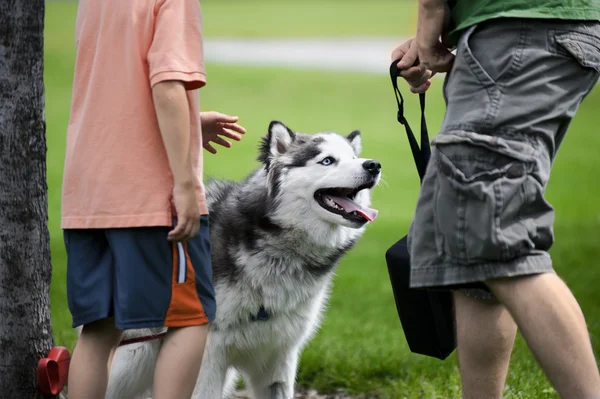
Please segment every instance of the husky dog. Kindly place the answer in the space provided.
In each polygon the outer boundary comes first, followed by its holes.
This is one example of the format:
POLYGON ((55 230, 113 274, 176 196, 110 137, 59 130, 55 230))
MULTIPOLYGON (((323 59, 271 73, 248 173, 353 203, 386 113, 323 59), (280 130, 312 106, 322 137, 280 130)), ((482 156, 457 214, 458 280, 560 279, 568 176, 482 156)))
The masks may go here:
MULTIPOLYGON (((230 394, 240 373, 255 399, 289 399, 293 397, 298 360, 302 349, 318 329, 336 264, 364 232, 366 224, 376 218, 377 211, 369 208, 371 189, 379 182, 381 165, 376 160, 360 158, 361 136, 358 130, 346 136, 330 132, 311 134, 293 132, 281 122, 272 121, 260 147, 258 159, 262 165, 241 182, 215 181, 208 183, 206 192, 209 211, 213 276, 217 307, 216 318, 211 325, 200 373, 193 397, 204 399, 219 399, 230 394)), ((108 398, 138 398, 151 396, 153 372, 161 340, 121 346, 115 353, 109 380, 108 398)), ((126 338, 160 332, 135 330, 126 332, 126 338)))

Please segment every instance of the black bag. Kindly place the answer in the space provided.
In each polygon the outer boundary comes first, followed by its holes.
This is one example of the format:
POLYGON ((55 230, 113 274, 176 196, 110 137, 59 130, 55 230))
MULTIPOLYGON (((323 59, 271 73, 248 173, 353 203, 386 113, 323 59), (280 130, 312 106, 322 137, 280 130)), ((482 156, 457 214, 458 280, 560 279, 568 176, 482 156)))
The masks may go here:
MULTIPOLYGON (((432 291, 410 288, 410 257, 407 246, 407 235, 388 249, 385 255, 397 310, 407 342, 411 352, 441 359, 447 358, 456 348, 456 341, 455 320, 452 293, 448 291, 432 291)), ((410 127, 404 115, 404 100, 398 88, 397 80, 399 73, 396 60, 390 65, 390 74, 398 107, 397 120, 405 127, 414 160, 421 182, 422 182, 431 152, 425 117, 425 94, 420 94, 421 120, 421 144, 420 148, 410 127)))

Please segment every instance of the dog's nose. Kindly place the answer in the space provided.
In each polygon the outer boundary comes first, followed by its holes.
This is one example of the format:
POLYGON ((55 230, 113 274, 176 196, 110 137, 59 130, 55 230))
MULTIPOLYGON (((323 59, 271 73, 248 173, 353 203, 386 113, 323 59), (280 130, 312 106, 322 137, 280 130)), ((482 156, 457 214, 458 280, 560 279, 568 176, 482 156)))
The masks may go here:
POLYGON ((381 169, 381 165, 378 161, 372 160, 367 160, 362 165, 364 169, 370 173, 370 174, 375 175, 379 174, 379 173, 381 169))

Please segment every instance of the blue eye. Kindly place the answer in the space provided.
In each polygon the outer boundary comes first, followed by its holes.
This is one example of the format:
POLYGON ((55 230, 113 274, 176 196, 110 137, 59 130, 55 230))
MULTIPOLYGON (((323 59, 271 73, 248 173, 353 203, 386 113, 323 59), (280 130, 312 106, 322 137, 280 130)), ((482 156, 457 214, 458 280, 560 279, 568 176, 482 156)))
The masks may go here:
POLYGON ((327 157, 325 158, 319 162, 321 164, 325 166, 327 166, 333 164, 335 161, 336 160, 332 157, 327 157))

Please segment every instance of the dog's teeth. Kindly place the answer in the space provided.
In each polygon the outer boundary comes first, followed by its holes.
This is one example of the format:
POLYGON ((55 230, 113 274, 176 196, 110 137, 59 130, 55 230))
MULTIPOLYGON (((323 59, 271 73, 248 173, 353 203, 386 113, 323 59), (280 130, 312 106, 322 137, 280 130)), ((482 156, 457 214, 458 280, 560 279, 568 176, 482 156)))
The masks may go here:
POLYGON ((332 208, 340 210, 345 210, 341 207, 335 202, 330 198, 328 197, 325 198, 325 203, 332 208))

